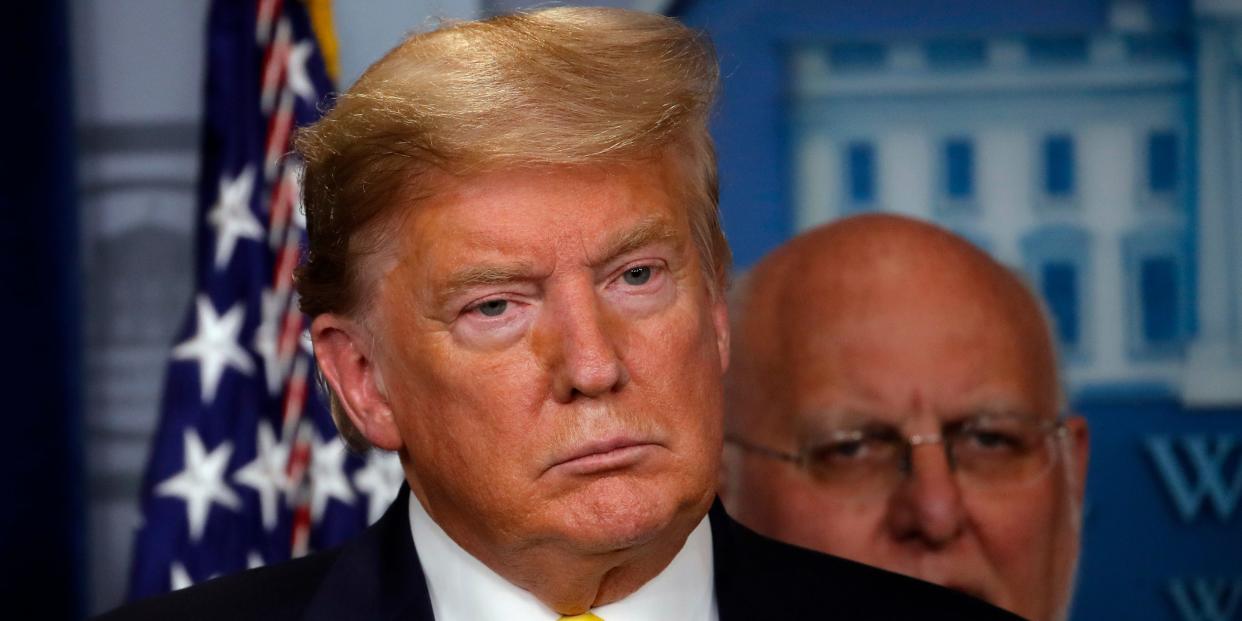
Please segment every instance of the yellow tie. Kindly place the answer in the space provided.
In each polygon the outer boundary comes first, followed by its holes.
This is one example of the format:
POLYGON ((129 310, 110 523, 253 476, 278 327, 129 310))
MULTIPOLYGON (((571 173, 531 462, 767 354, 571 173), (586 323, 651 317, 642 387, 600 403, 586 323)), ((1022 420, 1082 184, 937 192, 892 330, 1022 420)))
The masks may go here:
POLYGON ((562 616, 559 621, 603 621, 601 618, 588 612, 583 614, 571 616, 562 616))

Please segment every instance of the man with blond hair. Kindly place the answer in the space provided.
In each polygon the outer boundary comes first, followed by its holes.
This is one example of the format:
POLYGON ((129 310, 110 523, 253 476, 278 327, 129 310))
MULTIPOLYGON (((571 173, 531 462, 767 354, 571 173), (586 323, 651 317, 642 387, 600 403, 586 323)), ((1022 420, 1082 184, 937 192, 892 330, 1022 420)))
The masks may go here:
POLYGON ((561 619, 728 621, 838 615, 844 618, 1006 618, 997 608, 940 587, 764 539, 733 523, 714 502, 722 439, 722 377, 728 362, 728 325, 723 297, 730 257, 718 220, 716 170, 706 119, 716 90, 716 63, 707 41, 669 18, 619 10, 562 8, 456 24, 407 40, 372 67, 320 122, 301 134, 309 247, 297 281, 336 422, 352 447, 397 452, 408 484, 384 517, 353 543, 296 561, 215 581, 122 611, 116 618, 551 620, 561 619))
POLYGON ((1036 297, 1014 274, 963 239, 929 224, 893 215, 865 215, 823 226, 796 238, 759 263, 735 293, 732 366, 727 379, 727 438, 725 503, 731 514, 762 534, 962 590, 1036 621, 1065 618, 1078 551, 1080 511, 1087 456, 1087 429, 1081 417, 1064 417, 1050 329, 1036 297))

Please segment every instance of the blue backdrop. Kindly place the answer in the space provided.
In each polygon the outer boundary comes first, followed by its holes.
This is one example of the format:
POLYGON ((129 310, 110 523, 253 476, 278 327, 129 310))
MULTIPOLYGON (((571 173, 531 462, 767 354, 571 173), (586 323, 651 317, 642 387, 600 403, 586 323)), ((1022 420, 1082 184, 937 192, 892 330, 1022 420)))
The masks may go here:
POLYGON ((713 36, 721 61, 725 89, 713 130, 719 148, 724 225, 742 270, 800 230, 843 215, 872 210, 898 211, 940 222, 1026 272, 1055 315, 1074 407, 1089 419, 1091 449, 1082 558, 1074 619, 1174 619, 1216 621, 1242 618, 1242 357, 1242 316, 1237 277, 1242 257, 1233 247, 1242 217, 1242 198, 1223 189, 1242 167, 1242 154, 1219 135, 1242 137, 1242 110, 1220 88, 1242 88, 1242 9, 1201 10, 1184 1, 1029 0, 847 1, 688 0, 674 3, 672 13, 713 36))

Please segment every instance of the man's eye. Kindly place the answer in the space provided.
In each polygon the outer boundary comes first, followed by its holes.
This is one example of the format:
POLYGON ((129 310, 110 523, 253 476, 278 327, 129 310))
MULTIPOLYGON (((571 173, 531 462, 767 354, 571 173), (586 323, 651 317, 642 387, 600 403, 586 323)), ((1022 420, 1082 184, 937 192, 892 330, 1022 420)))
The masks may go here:
POLYGON ((830 443, 814 449, 811 454, 814 461, 826 466, 845 464, 871 458, 876 454, 874 445, 863 438, 856 440, 844 440, 830 443))
POLYGON ((492 299, 479 304, 474 308, 481 314, 488 317, 497 317, 504 313, 507 309, 508 301, 503 299, 492 299))
POLYGON ((1009 433, 985 430, 974 430, 966 436, 969 446, 979 450, 1000 451, 1012 451, 1016 452, 1024 450, 1026 444, 1021 436, 1009 433))
POLYGON ((649 281, 652 275, 652 268, 649 266, 638 266, 626 270, 623 275, 623 279, 626 284, 637 286, 645 284, 649 281))
POLYGON ((865 444, 861 441, 844 441, 830 445, 824 449, 825 456, 831 458, 854 458, 861 457, 865 452, 865 444))

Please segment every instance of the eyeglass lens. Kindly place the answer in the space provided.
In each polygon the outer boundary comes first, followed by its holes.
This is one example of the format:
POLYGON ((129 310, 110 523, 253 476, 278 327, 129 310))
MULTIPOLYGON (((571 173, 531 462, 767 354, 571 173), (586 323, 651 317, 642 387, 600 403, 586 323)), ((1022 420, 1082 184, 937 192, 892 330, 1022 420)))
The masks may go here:
MULTIPOLYGON (((920 444, 943 444, 942 450, 961 485, 980 488, 1008 488, 1034 481, 1052 466, 1056 452, 1051 427, 1041 420, 1018 417, 987 417, 946 426, 938 440, 929 442, 924 435, 920 444)), ((910 474, 913 448, 909 439, 894 428, 885 426, 870 426, 863 429, 835 432, 828 441, 815 444, 803 452, 804 464, 818 480, 827 485, 843 488, 847 492, 888 491, 910 474)), ((919 450, 937 450, 930 447, 919 450)))

